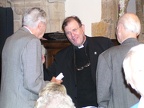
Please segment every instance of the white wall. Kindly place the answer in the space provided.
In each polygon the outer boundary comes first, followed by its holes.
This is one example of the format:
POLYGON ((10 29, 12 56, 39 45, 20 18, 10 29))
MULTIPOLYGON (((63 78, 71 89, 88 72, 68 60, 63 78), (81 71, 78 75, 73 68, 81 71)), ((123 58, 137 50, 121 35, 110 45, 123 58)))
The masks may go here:
POLYGON ((84 25, 85 25, 85 34, 89 36, 91 36, 91 23, 98 22, 101 20, 101 0, 66 0, 65 5, 65 17, 73 15, 75 15, 79 17, 84 25))

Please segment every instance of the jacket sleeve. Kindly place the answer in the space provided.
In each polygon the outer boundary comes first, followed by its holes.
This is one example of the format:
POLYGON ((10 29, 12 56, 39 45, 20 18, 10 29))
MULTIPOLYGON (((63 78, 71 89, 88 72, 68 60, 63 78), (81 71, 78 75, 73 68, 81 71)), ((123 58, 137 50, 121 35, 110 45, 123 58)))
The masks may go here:
POLYGON ((96 84, 97 88, 97 100, 99 107, 107 108, 108 106, 111 95, 111 84, 112 80, 111 69, 109 65, 108 66, 108 61, 105 60, 107 59, 103 56, 103 52, 99 57, 98 59, 98 63, 96 73, 96 77, 97 81, 96 82, 97 86, 96 84))
POLYGON ((55 61, 54 61, 51 66, 47 67, 49 68, 44 69, 44 79, 45 81, 49 80, 49 81, 53 78, 51 77, 56 77, 56 68, 55 61))

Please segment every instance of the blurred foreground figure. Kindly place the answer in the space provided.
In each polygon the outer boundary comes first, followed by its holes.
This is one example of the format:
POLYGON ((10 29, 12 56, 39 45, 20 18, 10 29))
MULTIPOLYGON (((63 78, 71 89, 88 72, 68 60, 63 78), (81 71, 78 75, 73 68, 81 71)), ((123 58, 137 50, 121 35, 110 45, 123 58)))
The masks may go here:
POLYGON ((128 84, 130 84, 132 88, 136 90, 141 96, 141 98, 139 102, 140 103, 138 103, 131 107, 132 108, 144 108, 144 64, 143 66, 144 62, 144 44, 139 44, 141 45, 138 45, 130 49, 130 50, 127 54, 124 60, 123 65, 125 76, 125 78, 128 84))
POLYGON ((39 97, 36 103, 35 108, 75 108, 74 103, 73 103, 71 98, 67 95, 67 93, 66 89, 64 85, 53 83, 55 82, 51 82, 47 84, 42 90, 39 94, 39 97))

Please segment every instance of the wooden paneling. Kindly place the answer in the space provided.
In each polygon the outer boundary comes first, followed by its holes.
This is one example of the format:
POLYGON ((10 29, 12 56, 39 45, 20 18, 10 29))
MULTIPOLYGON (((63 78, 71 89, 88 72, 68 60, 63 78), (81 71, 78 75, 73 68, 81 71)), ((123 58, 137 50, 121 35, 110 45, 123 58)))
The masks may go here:
POLYGON ((55 54, 62 49, 70 45, 70 42, 66 40, 61 41, 59 40, 49 40, 51 41, 45 40, 40 41, 42 42, 42 46, 43 44, 46 49, 46 60, 45 65, 46 63, 46 68, 51 65, 54 59, 55 54))
MULTIPOLYGON (((54 59, 54 55, 55 56, 57 52, 66 47, 70 45, 70 42, 67 40, 62 40, 64 41, 60 40, 41 40, 42 44, 42 46, 43 44, 46 49, 46 63, 45 61, 46 68, 51 65, 54 59)), ((115 44, 113 45, 118 45, 119 44, 116 39, 112 39, 112 42, 115 44)))

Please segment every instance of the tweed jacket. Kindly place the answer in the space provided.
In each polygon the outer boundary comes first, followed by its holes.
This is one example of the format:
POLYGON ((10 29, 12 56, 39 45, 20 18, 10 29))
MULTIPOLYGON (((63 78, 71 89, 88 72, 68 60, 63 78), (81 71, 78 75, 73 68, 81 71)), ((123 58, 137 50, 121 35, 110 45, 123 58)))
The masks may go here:
MULTIPOLYGON (((64 76, 63 81, 63 83, 66 87, 68 95, 70 95, 70 96, 75 104, 77 103, 77 90, 76 75, 75 71, 74 56, 74 47, 75 46, 71 45, 70 46, 62 50, 55 56, 55 60, 54 63, 47 69, 51 72, 49 73, 54 73, 55 76, 62 72, 64 76)), ((91 72, 92 78, 95 84, 96 79, 95 77, 96 73, 95 72, 97 64, 97 60, 100 53, 101 53, 113 45, 109 38, 102 37, 87 37, 87 44, 89 48, 89 52, 91 65, 91 72)))
POLYGON ((130 38, 126 40, 120 45, 116 46, 115 46, 107 50, 100 55, 98 61, 97 69, 96 73, 97 81, 97 98, 98 104, 100 107, 109 108, 129 108, 140 100, 139 99, 136 95, 137 95, 134 89, 133 91, 130 86, 127 85, 125 80, 122 65, 123 61, 126 54, 129 50, 132 47, 139 44, 139 42, 134 38, 130 38))
POLYGON ((38 97, 38 94, 41 89, 45 86, 46 82, 44 82, 43 77, 43 69, 42 58, 41 45, 40 40, 30 33, 26 28, 22 27, 15 33, 12 36, 8 37, 5 43, 2 53, 2 78, 0 96, 0 107, 3 108, 33 108, 35 102, 38 97))

